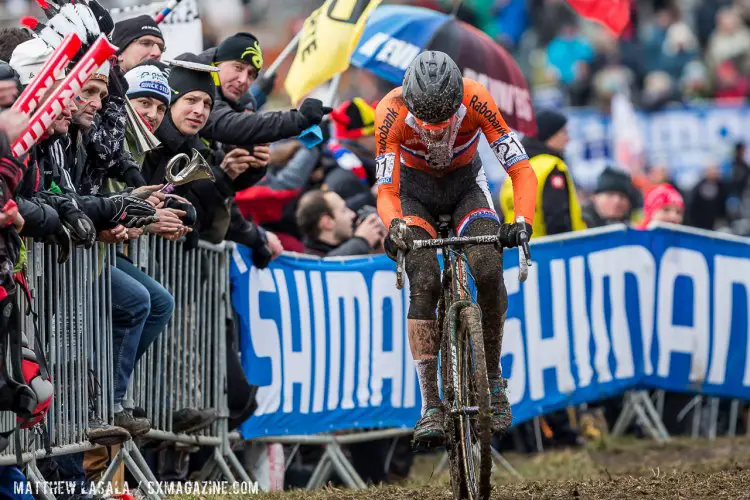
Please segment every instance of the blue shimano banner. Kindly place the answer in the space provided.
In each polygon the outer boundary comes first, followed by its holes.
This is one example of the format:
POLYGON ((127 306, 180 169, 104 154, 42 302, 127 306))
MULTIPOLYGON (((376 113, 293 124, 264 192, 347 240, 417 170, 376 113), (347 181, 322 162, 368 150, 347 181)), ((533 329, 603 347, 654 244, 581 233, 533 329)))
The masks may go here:
MULTIPOLYGON (((515 424, 570 404, 594 401, 640 386, 750 399, 750 241, 667 228, 639 231, 620 226, 541 240, 532 244, 534 264, 525 283, 519 284, 516 251, 504 253, 504 277, 509 299, 501 365, 508 380, 515 424)), ((239 248, 235 254, 232 275, 234 307, 241 321, 243 364, 251 382, 260 386, 258 411, 242 428, 245 438, 267 435, 302 434, 356 428, 412 426, 419 416, 420 398, 405 329, 408 296, 395 288, 394 264, 384 256, 336 260, 284 256, 262 272, 250 267, 249 251, 239 248)))

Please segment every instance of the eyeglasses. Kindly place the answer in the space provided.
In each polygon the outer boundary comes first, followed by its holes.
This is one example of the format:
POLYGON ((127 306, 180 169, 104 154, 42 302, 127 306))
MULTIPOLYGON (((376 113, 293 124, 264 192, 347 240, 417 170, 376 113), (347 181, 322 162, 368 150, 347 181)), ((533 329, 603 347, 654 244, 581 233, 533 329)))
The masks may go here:
POLYGON ((450 126, 451 122, 451 118, 437 123, 432 123, 426 122, 415 117, 416 124, 424 130, 432 132, 436 132, 441 131, 445 129, 450 126))
POLYGON ((154 46, 158 47, 161 53, 164 53, 166 47, 164 43, 146 39, 140 39, 142 40, 138 40, 139 45, 149 50, 154 46))

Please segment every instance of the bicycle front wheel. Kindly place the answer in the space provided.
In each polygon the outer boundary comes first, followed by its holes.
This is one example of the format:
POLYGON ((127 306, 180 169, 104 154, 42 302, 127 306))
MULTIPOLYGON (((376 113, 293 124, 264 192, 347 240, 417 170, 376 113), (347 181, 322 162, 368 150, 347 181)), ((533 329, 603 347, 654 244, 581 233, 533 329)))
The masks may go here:
POLYGON ((489 402, 489 389, 481 324, 481 313, 477 305, 473 304, 462 309, 459 314, 455 337, 455 371, 453 393, 453 406, 448 417, 450 421, 446 427, 450 447, 451 473, 454 488, 454 496, 471 500, 485 500, 489 498, 491 489, 491 412, 489 402))

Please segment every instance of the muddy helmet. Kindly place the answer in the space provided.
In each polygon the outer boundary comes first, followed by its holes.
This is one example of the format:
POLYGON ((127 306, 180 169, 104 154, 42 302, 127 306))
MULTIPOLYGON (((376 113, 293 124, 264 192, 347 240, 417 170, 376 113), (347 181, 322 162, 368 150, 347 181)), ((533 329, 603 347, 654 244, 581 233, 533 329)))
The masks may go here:
POLYGON ((437 51, 425 51, 418 55, 407 69, 403 81, 402 92, 403 98, 409 111, 418 119, 430 123, 437 123, 447 120, 457 112, 463 99, 463 81, 461 72, 457 65, 447 54, 437 51))

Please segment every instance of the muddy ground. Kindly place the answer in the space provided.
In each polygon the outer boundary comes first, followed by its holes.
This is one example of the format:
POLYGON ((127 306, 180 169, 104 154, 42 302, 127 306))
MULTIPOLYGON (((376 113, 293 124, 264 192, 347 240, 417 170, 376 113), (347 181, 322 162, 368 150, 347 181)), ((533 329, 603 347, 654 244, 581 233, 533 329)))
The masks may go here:
MULTIPOLYGON (((658 445, 650 441, 630 439, 595 443, 582 449, 550 451, 541 454, 529 455, 506 454, 506 458, 525 479, 519 481, 500 468, 494 472, 494 499, 720 499, 750 498, 750 437, 733 439, 723 438, 714 441, 677 439, 666 445, 658 445)), ((440 456, 418 456, 411 477, 405 484, 371 488, 361 491, 328 488, 311 492, 296 491, 248 497, 283 500, 450 500, 447 473, 435 477, 434 470, 440 456)))

